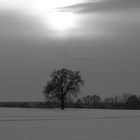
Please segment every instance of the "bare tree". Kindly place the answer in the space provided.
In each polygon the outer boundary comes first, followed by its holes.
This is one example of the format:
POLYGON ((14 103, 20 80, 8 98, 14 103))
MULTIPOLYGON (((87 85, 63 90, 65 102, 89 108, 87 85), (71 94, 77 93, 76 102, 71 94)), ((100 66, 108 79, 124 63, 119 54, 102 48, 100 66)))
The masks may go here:
POLYGON ((80 91, 80 86, 83 86, 84 84, 84 80, 82 79, 79 71, 74 71, 67 69, 64 68, 59 70, 54 70, 51 75, 51 80, 46 83, 48 84, 44 87, 44 91, 43 91, 48 101, 55 100, 55 99, 60 100, 61 104, 61 108, 63 111, 64 107, 64 102, 67 95, 71 96, 76 97, 80 91))

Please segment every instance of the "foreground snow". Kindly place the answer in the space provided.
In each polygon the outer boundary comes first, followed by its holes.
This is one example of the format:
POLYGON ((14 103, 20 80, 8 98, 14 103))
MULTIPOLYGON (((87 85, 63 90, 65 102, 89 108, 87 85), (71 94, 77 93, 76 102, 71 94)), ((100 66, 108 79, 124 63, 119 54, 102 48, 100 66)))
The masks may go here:
POLYGON ((0 108, 0 140, 140 140, 140 111, 128 110, 104 110, 84 109, 66 109, 65 111, 61 111, 58 109, 24 109, 4 108, 0 108))

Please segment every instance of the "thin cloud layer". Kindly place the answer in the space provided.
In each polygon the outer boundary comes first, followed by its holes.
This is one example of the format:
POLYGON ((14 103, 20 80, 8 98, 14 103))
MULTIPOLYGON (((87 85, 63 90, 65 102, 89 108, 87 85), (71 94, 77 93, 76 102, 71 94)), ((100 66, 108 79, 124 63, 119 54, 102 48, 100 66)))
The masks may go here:
POLYGON ((75 12, 82 13, 86 13, 106 11, 114 11, 119 10, 134 9, 139 9, 140 7, 140 1, 138 0, 111 0, 95 1, 97 2, 93 1, 90 0, 90 1, 83 3, 71 6, 65 8, 65 10, 71 9, 75 11, 75 12))

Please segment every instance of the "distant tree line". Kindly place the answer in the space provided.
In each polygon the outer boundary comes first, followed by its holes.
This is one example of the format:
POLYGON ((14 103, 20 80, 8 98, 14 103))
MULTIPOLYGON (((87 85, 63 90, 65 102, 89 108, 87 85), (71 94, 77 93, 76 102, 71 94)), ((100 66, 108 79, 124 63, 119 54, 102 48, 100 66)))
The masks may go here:
POLYGON ((0 107, 8 107, 23 108, 57 108, 59 105, 59 103, 55 102, 51 103, 49 102, 45 103, 47 102, 36 102, 32 101, 34 102, 0 102, 0 107))
MULTIPOLYGON (((99 95, 87 95, 83 97, 76 99, 76 100, 72 98, 69 96, 66 97, 65 102, 65 107, 68 108, 86 108, 103 109, 140 109, 140 96, 130 94, 126 93, 119 96, 119 95, 102 99, 99 95)), ((0 107, 12 107, 29 108, 57 108, 61 107, 61 101, 55 101, 51 102, 0 102, 0 107)))
POLYGON ((119 95, 113 96, 115 97, 110 97, 103 99, 99 96, 97 95, 88 95, 78 99, 77 100, 75 103, 75 107, 82 108, 92 108, 109 109, 140 109, 140 96, 132 95, 133 94, 124 93, 124 94, 120 96, 119 95))

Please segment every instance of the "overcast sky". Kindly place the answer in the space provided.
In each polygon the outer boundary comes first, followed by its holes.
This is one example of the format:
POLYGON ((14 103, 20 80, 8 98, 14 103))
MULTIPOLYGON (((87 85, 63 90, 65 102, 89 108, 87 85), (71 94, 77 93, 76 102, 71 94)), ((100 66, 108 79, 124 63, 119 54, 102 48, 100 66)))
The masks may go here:
POLYGON ((103 97, 113 96, 117 94, 121 94, 125 92, 140 95, 140 16, 140 0, 62 0, 62 4, 56 0, 48 1, 50 0, 14 0, 14 3, 10 0, 0 0, 0 101, 36 101, 45 100, 42 91, 53 69, 68 68, 74 70, 79 70, 86 82, 81 95, 92 94, 97 94, 103 97))

